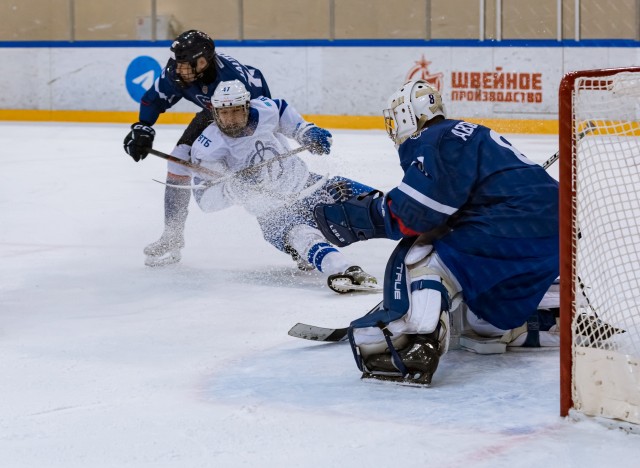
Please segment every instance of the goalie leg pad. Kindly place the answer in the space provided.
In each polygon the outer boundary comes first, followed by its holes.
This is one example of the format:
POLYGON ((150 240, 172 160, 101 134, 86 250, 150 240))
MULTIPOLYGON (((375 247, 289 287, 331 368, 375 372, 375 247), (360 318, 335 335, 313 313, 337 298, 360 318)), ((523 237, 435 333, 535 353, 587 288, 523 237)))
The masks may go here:
POLYGON ((559 329, 557 323, 559 315, 559 309, 538 309, 522 326, 507 330, 503 330, 496 327, 478 317, 469 310, 467 314, 467 320, 470 330, 466 331, 460 339, 461 346, 467 350, 481 354, 494 354, 503 353, 507 350, 526 349, 555 348, 559 347, 559 329))
POLYGON ((403 240, 396 249, 389 262, 385 276, 385 297, 383 310, 353 322, 348 332, 358 367, 366 376, 383 376, 385 380, 410 381, 428 386, 437 367, 440 358, 448 349, 450 334, 449 318, 450 294, 440 275, 446 276, 437 254, 429 255, 430 249, 420 248, 421 253, 409 257, 416 262, 407 273, 404 262, 407 257, 415 238, 403 240))

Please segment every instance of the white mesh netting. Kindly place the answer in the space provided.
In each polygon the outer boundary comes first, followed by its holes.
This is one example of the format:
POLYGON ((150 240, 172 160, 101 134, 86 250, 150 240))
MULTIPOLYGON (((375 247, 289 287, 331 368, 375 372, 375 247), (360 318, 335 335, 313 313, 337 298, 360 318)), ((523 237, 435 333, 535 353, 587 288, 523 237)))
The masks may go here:
POLYGON ((576 218, 573 222, 576 276, 574 280, 577 306, 573 324, 573 399, 575 408, 588 414, 618 419, 640 424, 640 127, 640 73, 624 73, 598 79, 586 77, 576 79, 573 97, 575 160, 574 173, 576 218))

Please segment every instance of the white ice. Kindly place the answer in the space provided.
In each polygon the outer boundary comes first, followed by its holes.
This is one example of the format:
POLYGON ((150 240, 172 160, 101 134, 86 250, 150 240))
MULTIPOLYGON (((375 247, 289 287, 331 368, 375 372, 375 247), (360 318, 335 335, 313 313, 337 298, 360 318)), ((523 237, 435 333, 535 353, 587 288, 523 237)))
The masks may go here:
MULTIPOLYGON (((566 420, 559 416, 559 354, 554 351, 481 356, 458 350, 444 356, 431 388, 421 389, 361 381, 348 345, 315 343, 288 337, 287 330, 297 322, 342 327, 380 301, 379 295, 336 295, 327 289, 320 274, 299 273, 290 259, 263 241, 255 219, 238 208, 204 215, 192 200, 182 264, 160 270, 144 267, 142 248, 161 234, 164 187, 150 179, 165 179, 165 162, 152 156, 137 164, 124 154, 121 144, 127 125, 1 123, 0 245, 0 467, 367 467, 408 466, 443 467, 638 467, 640 437, 591 422, 566 420)), ((316 172, 347 175, 386 191, 399 182, 401 174, 393 144, 380 131, 334 131, 334 151, 330 157, 303 156, 316 172)), ((373 240, 344 249, 353 262, 381 278, 393 241, 373 240)), ((557 150, 557 136, 508 135, 509 140, 534 161, 542 162, 557 150)), ((155 148, 169 152, 182 130, 177 126, 158 126, 155 148)))

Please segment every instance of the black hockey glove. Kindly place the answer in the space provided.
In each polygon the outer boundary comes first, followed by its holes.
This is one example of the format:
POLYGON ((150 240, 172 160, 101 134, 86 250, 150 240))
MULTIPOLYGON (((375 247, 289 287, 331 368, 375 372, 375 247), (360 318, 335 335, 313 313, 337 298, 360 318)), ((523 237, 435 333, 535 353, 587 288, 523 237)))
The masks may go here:
POLYGON ((329 154, 332 143, 332 134, 327 130, 316 126, 310 123, 307 127, 302 129, 300 134, 296 140, 303 146, 307 147, 308 151, 314 154, 329 154))
POLYGON ((152 147, 155 134, 155 130, 150 126, 142 122, 132 123, 131 130, 124 140, 124 148, 127 154, 129 154, 137 163, 148 155, 149 151, 152 147))
POLYGON ((355 242, 375 238, 387 238, 384 221, 378 210, 377 204, 384 201, 380 198, 382 192, 375 190, 369 193, 357 195, 341 203, 329 204, 319 204, 314 209, 314 216, 319 228, 326 239, 335 245, 342 247, 349 245, 355 242))

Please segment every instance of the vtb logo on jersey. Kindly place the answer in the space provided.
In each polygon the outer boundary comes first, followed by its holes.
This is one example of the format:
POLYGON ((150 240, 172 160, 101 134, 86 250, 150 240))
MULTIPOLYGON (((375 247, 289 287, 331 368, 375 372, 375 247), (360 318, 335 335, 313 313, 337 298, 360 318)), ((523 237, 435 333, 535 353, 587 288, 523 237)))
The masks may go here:
POLYGON ((442 91, 443 79, 443 73, 430 73, 428 67, 433 62, 426 60, 424 53, 420 60, 416 61, 414 66, 409 71, 406 77, 405 81, 409 81, 415 79, 421 79, 426 81, 438 91, 442 91))

